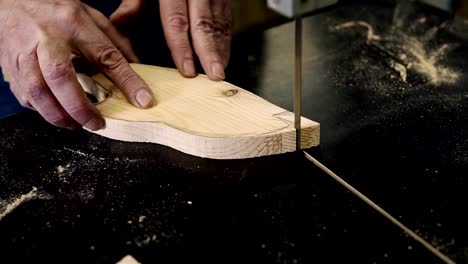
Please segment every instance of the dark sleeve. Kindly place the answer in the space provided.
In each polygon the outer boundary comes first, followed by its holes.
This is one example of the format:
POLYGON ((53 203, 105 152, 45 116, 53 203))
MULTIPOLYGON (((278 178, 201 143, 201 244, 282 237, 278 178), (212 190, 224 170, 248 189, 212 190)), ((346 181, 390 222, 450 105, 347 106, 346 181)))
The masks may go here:
POLYGON ((81 0, 81 2, 85 3, 94 8, 98 10, 108 17, 112 14, 115 9, 120 5, 121 1, 119 0, 81 0))
POLYGON ((0 68, 0 118, 4 118, 5 117, 13 114, 19 112, 27 110, 27 109, 22 107, 17 100, 10 90, 9 85, 9 84, 4 81, 3 76, 0 68))

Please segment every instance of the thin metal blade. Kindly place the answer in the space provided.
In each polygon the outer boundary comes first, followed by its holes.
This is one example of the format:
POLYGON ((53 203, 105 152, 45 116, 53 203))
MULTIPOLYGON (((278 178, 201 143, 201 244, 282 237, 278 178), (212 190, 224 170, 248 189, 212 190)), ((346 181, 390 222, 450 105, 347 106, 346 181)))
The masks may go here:
POLYGON ((418 242, 427 249, 444 262, 448 264, 455 264, 455 262, 436 248, 415 232, 413 231, 381 207, 374 202, 351 185, 332 171, 325 166, 316 159, 306 152, 302 151, 306 158, 327 174, 353 194, 394 224, 398 227, 408 235, 418 242))
POLYGON ((302 78, 302 19, 300 16, 295 18, 295 62, 294 95, 294 124, 296 131, 296 150, 301 150, 301 100, 302 78))

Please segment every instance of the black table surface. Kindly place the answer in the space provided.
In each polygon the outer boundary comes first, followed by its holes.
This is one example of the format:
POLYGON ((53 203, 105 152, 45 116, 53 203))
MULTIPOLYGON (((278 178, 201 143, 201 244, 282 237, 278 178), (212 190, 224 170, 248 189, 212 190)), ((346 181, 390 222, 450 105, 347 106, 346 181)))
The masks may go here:
MULTIPOLYGON (((108 139, 83 131, 68 131, 51 126, 34 112, 25 112, 0 120, 0 208, 36 187, 39 196, 23 204, 0 221, 0 263, 115 263, 128 254, 143 263, 343 263, 440 263, 439 259, 308 161, 299 153, 294 153, 242 160, 223 161, 197 158, 160 145, 126 143, 108 139)), ((428 6, 413 3, 400 10, 390 3, 369 2, 357 4, 342 4, 304 18, 304 70, 303 115, 321 123, 321 146, 306 150, 457 263, 468 263, 468 181, 468 90, 464 85, 468 77, 467 43, 468 23, 428 6), (379 37, 367 42, 367 29, 364 25, 335 27, 351 21, 368 22, 379 37), (408 66, 406 81, 395 66, 399 62, 408 66)), ((237 36, 234 41, 231 63, 228 69, 228 81, 249 90, 282 107, 292 110, 293 64, 293 24, 287 23, 264 31, 250 32, 237 36)), ((171 66, 166 47, 134 31, 135 45, 141 52, 144 63, 171 66), (157 48, 157 54, 145 50, 157 48)))

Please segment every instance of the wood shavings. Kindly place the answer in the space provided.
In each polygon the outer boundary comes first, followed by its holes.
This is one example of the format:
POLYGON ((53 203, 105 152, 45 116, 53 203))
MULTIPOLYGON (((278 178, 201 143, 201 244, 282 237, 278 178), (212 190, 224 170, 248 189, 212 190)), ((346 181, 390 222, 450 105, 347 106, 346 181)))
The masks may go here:
POLYGON ((364 21, 351 21, 349 22, 348 22, 335 26, 335 29, 338 30, 353 27, 359 26, 364 27, 367 29, 367 40, 368 44, 370 41, 376 40, 380 40, 382 38, 374 33, 373 27, 368 23, 364 21))
POLYGON ((147 217, 143 215, 139 217, 138 222, 140 223, 144 222, 144 221, 146 218, 147 217))
POLYGON ((7 204, 5 208, 2 209, 0 215, 0 221, 22 204, 30 200, 34 199, 38 197, 38 191, 36 187, 34 187, 31 191, 26 194, 22 195, 9 204, 7 204))
POLYGON ((78 150, 75 150, 64 147, 64 150, 66 150, 75 154, 86 157, 87 155, 84 153, 78 150))
POLYGON ((393 62, 392 65, 393 69, 399 73, 402 80, 402 81, 406 82, 407 78, 407 68, 403 65, 399 63, 393 62))
MULTIPOLYGON (((438 47, 434 48, 429 48, 428 42, 435 37, 438 31, 446 26, 444 23, 436 27, 431 28, 421 37, 417 37, 399 30, 388 36, 380 36, 375 34, 372 26, 368 23, 364 21, 351 21, 335 26, 336 30, 360 26, 367 28, 367 45, 373 41, 379 41, 380 44, 385 43, 390 44, 394 50, 400 50, 397 56, 404 64, 397 62, 391 62, 389 66, 399 73, 402 81, 406 82, 409 74, 408 69, 412 68, 417 73, 423 76, 429 82, 435 85, 443 83, 454 83, 459 79, 460 73, 446 66, 442 63, 447 52, 457 46, 456 44, 445 43, 438 47)), ((423 23, 418 20, 417 23, 423 23)), ((425 19, 420 21, 425 22, 425 19)))
POLYGON ((136 260, 136 259, 129 255, 128 255, 123 258, 123 259, 116 263, 117 264, 139 264, 141 263, 136 260))
POLYGON ((418 23, 424 23, 428 20, 427 19, 426 17, 422 17, 418 19, 415 21, 418 23))
POLYGON ((61 174, 62 173, 66 170, 66 167, 65 167, 61 165, 60 165, 58 166, 57 167, 57 172, 61 174))
POLYGON ((406 35, 403 35, 404 42, 401 46, 402 50, 407 53, 405 54, 414 58, 412 62, 414 69, 422 75, 426 77, 430 82, 434 84, 447 83, 452 83, 458 80, 460 74, 457 72, 447 67, 444 67, 440 62, 443 56, 450 47, 450 44, 442 44, 439 48, 432 52, 426 49, 424 43, 417 39, 417 38, 406 35))

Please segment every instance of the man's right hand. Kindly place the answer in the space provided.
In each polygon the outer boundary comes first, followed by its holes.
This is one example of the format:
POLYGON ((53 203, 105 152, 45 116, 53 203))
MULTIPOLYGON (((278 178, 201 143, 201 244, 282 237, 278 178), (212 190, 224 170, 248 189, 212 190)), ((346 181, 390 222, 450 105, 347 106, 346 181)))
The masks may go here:
POLYGON ((77 56, 83 57, 93 64, 115 84, 120 88, 130 103, 140 108, 152 107, 153 101, 152 95, 147 85, 130 67, 127 60, 137 60, 128 39, 119 33, 103 14, 77 0, 0 0, 0 65, 9 79, 11 90, 23 106, 36 110, 49 122, 60 127, 72 129, 84 126, 91 130, 98 130, 105 126, 104 120, 98 110, 88 99, 79 83, 71 60, 77 56))

